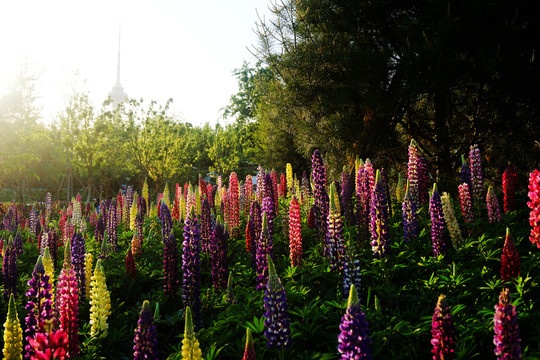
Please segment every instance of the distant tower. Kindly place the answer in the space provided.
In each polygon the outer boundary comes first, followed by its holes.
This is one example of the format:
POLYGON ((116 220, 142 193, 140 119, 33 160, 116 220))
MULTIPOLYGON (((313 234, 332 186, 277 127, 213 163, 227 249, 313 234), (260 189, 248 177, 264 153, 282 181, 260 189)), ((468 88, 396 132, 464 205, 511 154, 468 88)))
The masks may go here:
POLYGON ((119 32, 118 54, 117 67, 117 79, 115 84, 112 89, 108 96, 112 99, 112 106, 113 110, 116 110, 119 104, 123 102, 127 98, 127 94, 125 93, 123 88, 120 82, 120 29, 119 32))

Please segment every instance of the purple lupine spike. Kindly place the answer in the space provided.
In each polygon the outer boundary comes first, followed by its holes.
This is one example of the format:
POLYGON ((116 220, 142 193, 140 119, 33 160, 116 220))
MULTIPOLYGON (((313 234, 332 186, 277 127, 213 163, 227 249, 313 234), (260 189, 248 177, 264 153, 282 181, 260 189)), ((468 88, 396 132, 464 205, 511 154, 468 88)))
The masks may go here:
POLYGON ((16 296, 17 274, 17 256, 18 254, 14 246, 13 239, 10 235, 9 242, 3 246, 6 247, 2 265, 3 265, 2 270, 4 282, 4 290, 3 295, 5 300, 9 299, 10 294, 16 296))
MULTIPOLYGON (((137 214, 135 218, 135 225, 139 238, 139 242, 142 247, 142 245, 144 240, 143 227, 144 216, 143 213, 144 210, 142 206, 139 209, 141 210, 137 212, 137 214)), ((142 197, 141 195, 138 199, 139 199, 143 198, 142 197)))
POLYGON ((486 202, 488 213, 488 218, 490 223, 500 223, 501 219, 501 215, 499 203, 496 195, 494 190, 492 186, 490 186, 487 193, 486 198, 486 202))
POLYGON ((264 170, 260 165, 258 166, 257 179, 256 177, 257 182, 257 186, 256 190, 258 202, 262 204, 262 200, 265 196, 265 181, 266 175, 264 170))
POLYGON ((201 228, 202 250, 206 253, 208 253, 208 248, 212 234, 212 225, 211 212, 210 205, 207 199, 204 199, 201 208, 201 228))
POLYGON ((163 282, 164 294, 170 296, 176 296, 178 289, 178 251, 177 242, 173 232, 171 232, 168 238, 164 240, 163 258, 164 256, 163 267, 163 273, 164 277, 163 282))
POLYGON ((86 255, 84 238, 80 232, 74 234, 72 239, 71 246, 71 259, 73 268, 77 276, 77 279, 79 291, 79 295, 80 299, 84 299, 86 294, 85 261, 85 255, 86 255))
POLYGON ((18 254, 22 254, 24 250, 23 251, 23 246, 24 246, 22 237, 20 229, 20 227, 17 231, 17 232, 14 239, 14 246, 15 250, 18 254))
POLYGON ((35 236, 39 235, 36 233, 37 229, 38 218, 39 214, 35 208, 36 207, 32 207, 31 211, 30 209, 29 220, 29 224, 30 232, 35 236))
POLYGON ((445 239, 444 228, 445 224, 443 214, 441 198, 437 188, 436 184, 434 184, 433 191, 430 202, 431 227, 431 231, 432 243, 434 255, 436 257, 439 255, 445 255, 447 250, 445 239))
POLYGON ((402 206, 403 220, 404 240, 408 242, 417 236, 418 232, 418 222, 416 208, 416 204, 410 192, 409 184, 409 180, 407 180, 407 187, 402 206))
POLYGON ((520 343, 519 326, 517 322, 517 316, 516 307, 512 304, 509 289, 506 288, 501 291, 499 298, 499 304, 495 306, 494 323, 494 342, 495 348, 494 352, 498 359, 511 360, 522 358, 520 343))
POLYGON ((353 245, 349 242, 345 256, 343 264, 343 298, 348 298, 351 285, 353 285, 357 288, 361 288, 361 264, 353 245))
POLYGON ((432 338, 431 343, 433 347, 431 351, 433 360, 447 360, 455 359, 456 355, 455 350, 454 328, 451 313, 447 303, 445 295, 440 295, 432 318, 432 338))
POLYGON ((270 197, 266 197, 263 199, 262 206, 262 214, 266 214, 268 222, 268 227, 269 239, 272 243, 273 239, 274 223, 275 214, 274 203, 272 198, 270 197))
POLYGON ((172 219, 171 214, 168 207, 165 203, 166 202, 162 202, 160 208, 160 218, 162 226, 162 240, 165 241, 169 236, 171 232, 172 228, 172 219))
POLYGON ((116 200, 113 200, 109 209, 107 224, 107 235, 108 241, 112 248, 116 250, 118 246, 117 239, 117 207, 116 200))
POLYGON ((158 351, 158 347, 157 332, 153 315, 150 309, 150 305, 148 300, 144 300, 137 324, 137 328, 135 330, 134 344, 133 348, 134 352, 133 360, 159 360, 158 351))
POLYGON ((369 327, 364 313, 361 308, 356 287, 351 285, 346 313, 343 315, 340 326, 340 333, 338 337, 338 350, 341 360, 372 359, 371 352, 371 339, 369 336, 369 327))
MULTIPOLYGON (((49 276, 45 274, 41 256, 39 256, 32 274, 32 278, 28 282, 29 289, 26 293, 28 301, 25 307, 28 313, 25 319, 26 328, 24 329, 25 339, 34 339, 37 333, 45 332, 45 325, 47 321, 53 319, 51 286, 49 276)), ((35 354, 32 348, 28 343, 25 347, 25 359, 29 359, 35 354)))
POLYGON ((193 311, 195 326, 198 330, 201 326, 201 308, 200 277, 201 262, 200 254, 201 250, 200 229, 199 223, 195 213, 194 207, 192 207, 188 215, 187 213, 184 229, 184 240, 183 245, 182 268, 183 273, 182 286, 182 295, 184 307, 189 306, 193 311))
POLYGON ((224 227, 219 216, 214 228, 209 245, 209 250, 211 261, 212 282, 215 289, 224 289, 227 285, 228 268, 227 251, 227 246, 228 232, 224 227))
POLYGON ((377 258, 381 258, 385 256, 389 248, 388 215, 388 202, 386 198, 386 193, 384 190, 380 176, 380 172, 378 170, 377 172, 374 189, 372 193, 370 204, 370 222, 371 244, 374 255, 377 258))
POLYGON ((480 150, 478 149, 478 145, 474 144, 476 145, 471 145, 469 153, 469 158, 471 170, 472 196, 475 206, 478 206, 483 200, 483 178, 481 160, 480 150))
POLYGON ((418 169, 418 204, 422 205, 427 203, 429 199, 429 188, 428 169, 428 165, 427 160, 424 156, 419 156, 417 165, 418 169))
POLYGON ((97 223, 95 229, 95 239, 98 244, 102 244, 100 243, 102 242, 105 230, 105 224, 104 226, 103 216, 100 214, 98 218, 97 223))
POLYGON ((344 241, 342 219, 340 210, 336 202, 336 188, 333 182, 330 187, 330 209, 327 222, 327 227, 326 242, 328 246, 327 249, 327 255, 330 260, 330 268, 335 271, 343 269, 344 245, 344 241))
POLYGON ((268 268, 267 255, 271 255, 269 250, 270 246, 269 242, 268 221, 266 213, 263 213, 262 229, 261 230, 260 237, 257 244, 256 263, 257 270, 256 273, 256 290, 263 290, 266 286, 268 279, 268 268))
MULTIPOLYGON (((362 187, 362 196, 364 203, 365 208, 366 206, 366 214, 370 214, 372 195, 374 191, 375 186, 376 182, 375 175, 375 171, 373 165, 370 160, 371 159, 366 159, 364 166, 364 170, 361 187, 362 187)), ((366 217, 366 222, 368 219, 366 217)))
POLYGON ((274 210, 276 214, 279 212, 279 194, 278 192, 279 182, 278 178, 277 173, 273 168, 270 173, 270 175, 272 186, 272 196, 274 203, 274 210))
POLYGON ((262 224, 262 211, 259 203, 257 200, 253 200, 253 201, 250 208, 250 219, 252 219, 253 223, 254 238, 254 242, 257 243, 260 236, 262 224))
POLYGON ((264 333, 267 340, 266 344, 268 348, 272 348, 283 349, 289 346, 290 342, 290 324, 285 290, 278 276, 274 265, 270 256, 267 254, 268 272, 268 281, 265 290, 265 294, 263 300, 265 312, 264 314, 265 320, 265 328, 264 333))
POLYGON ((315 150, 312 157, 312 176, 314 184, 314 200, 316 223, 320 238, 324 238, 326 231, 326 221, 328 217, 329 205, 329 201, 326 189, 326 168, 319 150, 315 150))

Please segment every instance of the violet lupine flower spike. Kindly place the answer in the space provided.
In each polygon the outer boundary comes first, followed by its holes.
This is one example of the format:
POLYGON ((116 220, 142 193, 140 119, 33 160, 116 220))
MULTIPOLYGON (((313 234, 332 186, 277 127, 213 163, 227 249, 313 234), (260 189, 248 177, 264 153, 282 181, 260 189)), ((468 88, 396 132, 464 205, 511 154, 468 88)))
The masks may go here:
POLYGON ((86 252, 85 249, 85 242, 82 235, 79 231, 78 233, 74 234, 72 241, 71 256, 72 266, 75 271, 77 276, 77 280, 79 288, 79 295, 81 299, 85 299, 86 290, 85 261, 86 252))
POLYGON ((343 315, 340 326, 340 333, 338 337, 338 351, 341 360, 354 360, 361 359, 365 360, 372 359, 371 352, 371 340, 369 336, 369 327, 365 315, 361 309, 356 288, 354 285, 351 285, 346 313, 343 315))
POLYGON ((490 186, 487 193, 486 198, 486 202, 488 213, 488 218, 490 223, 500 223, 501 219, 501 216, 499 204, 497 197, 494 190, 492 186, 490 186))
POLYGON ((330 187, 330 208, 327 223, 327 232, 326 236, 327 238, 326 242, 327 246, 326 253, 330 260, 330 268, 335 271, 343 269, 344 247, 344 242, 342 218, 340 212, 338 200, 336 198, 336 188, 333 182, 330 187))
POLYGON ((12 236, 10 236, 8 243, 4 245, 5 251, 3 258, 3 265, 2 269, 4 282, 4 293, 3 291, 4 300, 7 300, 11 294, 16 295, 17 275, 17 256, 18 254, 14 244, 12 236))
POLYGON ((440 295, 432 318, 432 340, 431 340, 433 360, 450 360, 456 358, 455 347, 454 328, 451 313, 447 303, 445 295, 440 295))
POLYGON ((508 228, 506 230, 506 237, 501 256, 501 281, 509 281, 513 279, 517 279, 520 272, 520 263, 519 254, 517 249, 513 241, 508 228))
POLYGON ((154 318, 150 309, 149 300, 144 300, 137 324, 137 328, 135 330, 134 344, 133 348, 134 352, 134 360, 158 360, 158 344, 156 327, 154 323, 154 318))
POLYGON ((319 234, 322 238, 326 232, 326 222, 328 215, 329 200, 327 195, 326 186, 326 168, 319 150, 315 150, 312 159, 312 176, 314 184, 314 203, 316 219, 316 224, 319 234))
POLYGON ((446 247, 444 229, 444 216, 443 214, 441 198, 437 188, 436 184, 434 184, 433 190, 430 202, 431 228, 431 233, 434 256, 442 255, 446 255, 446 247))
POLYGON ((268 278, 268 270, 267 255, 269 255, 269 246, 268 241, 269 237, 268 232, 268 222, 266 214, 263 214, 263 218, 262 225, 261 234, 257 244, 256 265, 256 290, 263 290, 266 286, 268 278))
POLYGON ((411 194, 409 180, 407 180, 407 187, 405 193, 403 202, 402 207, 403 220, 404 240, 408 242, 417 236, 418 230, 418 222, 416 208, 416 203, 411 194))
POLYGON ((476 145, 471 145, 469 155, 471 171, 472 195, 475 206, 479 206, 483 199, 483 178, 481 160, 480 150, 478 149, 478 145, 474 144, 476 145))
POLYGON ((176 296, 178 289, 178 249, 176 239, 172 231, 166 240, 165 238, 164 244, 163 255, 164 258, 163 263, 163 277, 164 275, 163 284, 164 294, 171 296, 176 296))
POLYGON ((209 250, 211 261, 211 266, 212 282, 215 289, 224 289, 227 285, 228 262, 227 255, 227 242, 228 234, 223 225, 219 215, 211 237, 209 245, 209 250))
POLYGON ((502 290, 499 297, 499 304, 495 306, 494 325, 494 342, 495 348, 494 352, 498 359, 505 360, 513 360, 522 358, 520 343, 519 326, 517 322, 517 316, 516 307, 512 305, 509 289, 502 290))
POLYGON ((268 239, 270 245, 271 243, 271 249, 273 247, 273 243, 274 223, 275 215, 276 215, 272 198, 270 197, 266 197, 263 199, 262 208, 262 214, 266 214, 268 222, 268 239))
POLYGON ((379 170, 376 174, 375 186, 373 190, 370 205, 371 206, 370 213, 370 222, 371 244, 374 256, 379 258, 384 257, 389 247, 388 218, 388 202, 386 198, 386 193, 382 184, 379 170))
POLYGON ((172 219, 171 214, 167 205, 165 201, 162 201, 162 202, 160 206, 160 218, 162 226, 162 241, 165 242, 167 238, 168 239, 172 229, 172 219))
POLYGON ((272 348, 276 348, 282 351, 290 344, 290 326, 286 295, 284 288, 278 276, 274 265, 270 256, 267 254, 268 270, 268 282, 266 286, 263 302, 265 311, 264 315, 265 319, 265 328, 264 333, 267 340, 267 347, 272 348))
POLYGON ((184 237, 182 263, 183 279, 182 294, 183 302, 185 307, 189 306, 193 312, 196 330, 201 327, 201 305, 200 282, 201 262, 200 253, 201 249, 200 238, 200 230, 198 220, 195 214, 195 209, 192 205, 191 210, 187 216, 184 227, 184 237))

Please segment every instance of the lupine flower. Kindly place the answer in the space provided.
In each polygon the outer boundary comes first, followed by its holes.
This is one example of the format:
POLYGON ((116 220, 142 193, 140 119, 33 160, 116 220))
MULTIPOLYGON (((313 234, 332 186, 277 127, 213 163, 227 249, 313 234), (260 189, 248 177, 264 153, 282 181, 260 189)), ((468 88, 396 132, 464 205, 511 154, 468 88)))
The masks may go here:
POLYGON ((141 193, 142 194, 142 198, 145 200, 145 213, 148 213, 148 209, 146 208, 149 204, 149 192, 148 185, 146 177, 145 179, 141 193))
POLYGON ((138 204, 138 198, 137 193, 134 193, 134 198, 131 205, 130 210, 130 229, 133 230, 134 230, 136 225, 135 220, 137 215, 138 209, 137 202, 138 204))
POLYGON ((85 293, 88 294, 90 293, 91 285, 91 278, 93 274, 93 255, 90 253, 86 253, 85 256, 85 293))
POLYGON ((356 165, 358 168, 355 175, 356 191, 356 213, 357 227, 362 235, 362 230, 366 229, 369 222, 368 217, 368 210, 369 210, 366 206, 366 199, 364 199, 363 186, 365 175, 364 166, 364 162, 360 158, 356 165))
POLYGON ((501 219, 501 216, 499 204, 498 200, 492 186, 490 186, 487 193, 486 197, 486 201, 488 213, 488 218, 490 223, 500 223, 501 219))
POLYGON ((478 145, 474 144, 476 145, 471 145, 469 153, 469 158, 471 170, 472 196, 475 204, 480 204, 482 200, 483 196, 483 178, 481 160, 480 150, 478 149, 478 145))
POLYGON ((171 232, 172 228, 172 220, 170 212, 168 207, 165 202, 162 202, 160 206, 160 218, 162 226, 162 240, 165 241, 169 236, 171 232))
POLYGON ((326 168, 319 150, 315 150, 312 159, 312 176, 314 184, 314 195, 315 217, 315 223, 321 237, 323 237, 326 232, 326 221, 328 217, 329 205, 329 201, 326 189, 326 168))
POLYGON ((188 305, 185 312, 185 327, 184 338, 182 341, 182 360, 202 360, 202 352, 199 346, 199 342, 195 335, 191 311, 188 305))
POLYGON ((293 172, 292 165, 289 163, 287 163, 286 166, 286 175, 287 189, 288 193, 291 193, 293 186, 293 172))
POLYGON ((6 320, 4 324, 4 340, 3 355, 5 360, 22 360, 22 331, 15 304, 14 295, 10 293, 9 300, 8 311, 6 320))
POLYGON ((433 347, 431 351, 433 360, 448 360, 456 358, 455 347, 454 328, 451 313, 447 303, 445 295, 440 295, 432 318, 432 338, 431 343, 433 347))
POLYGON ((227 247, 228 233, 221 222, 219 216, 212 234, 209 246, 209 250, 211 261, 211 266, 212 282, 215 289, 225 288, 227 284, 228 263, 227 254, 227 247))
POLYGON ((255 350, 253 340, 252 334, 250 328, 246 328, 246 341, 244 354, 242 360, 256 360, 255 350))
POLYGON ((428 164, 426 158, 420 155, 417 162, 418 176, 418 200, 420 205, 427 204, 429 197, 428 191, 429 192, 428 164))
POLYGON ((358 259, 353 245, 349 242, 345 256, 343 264, 343 297, 348 299, 351 285, 354 285, 356 289, 361 287, 361 271, 360 260, 358 259))
POLYGON ((69 348, 67 332, 60 330, 53 330, 49 324, 49 328, 46 332, 38 333, 35 338, 27 340, 35 353, 31 358, 31 360, 63 360, 69 358, 68 353, 69 348))
POLYGON ((371 208, 370 211, 370 221, 371 243, 372 249, 375 257, 381 258, 384 257, 389 247, 388 218, 388 201, 386 198, 386 193, 383 188, 379 171, 377 171, 375 184, 370 203, 371 208))
POLYGON ((97 221, 95 229, 95 240, 100 244, 103 239, 105 228, 105 227, 102 215, 100 213, 100 215, 97 221))
POLYGON ((112 246, 113 250, 117 250, 117 208, 116 204, 113 199, 113 202, 110 207, 107 222, 107 236, 109 244, 112 246))
POLYGON ((132 256, 137 256, 141 255, 142 251, 142 242, 139 233, 138 227, 137 226, 133 232, 133 235, 130 246, 132 252, 132 256))
POLYGON ((505 213, 515 210, 515 193, 518 183, 517 174, 514 167, 510 163, 507 168, 504 172, 502 178, 502 182, 504 197, 503 196, 504 209, 505 213))
POLYGON ((5 300, 7 300, 11 294, 16 296, 17 274, 17 251, 14 244, 12 236, 11 235, 9 241, 6 247, 5 252, 3 258, 3 265, 2 269, 4 282, 4 290, 3 295, 5 300))
POLYGON ((330 268, 333 270, 340 270, 343 268, 344 246, 344 242, 343 227, 341 215, 335 195, 336 191, 335 185, 333 182, 330 187, 330 209, 327 222, 327 246, 326 252, 330 260, 330 268))
POLYGON ((446 255, 446 245, 444 237, 444 220, 441 199, 436 184, 434 184, 433 191, 430 202, 431 227, 432 247, 433 245, 434 256, 442 255, 446 255))
POLYGON ((17 231, 17 232, 14 239, 14 247, 16 251, 19 255, 23 253, 23 241, 20 229, 20 227, 17 231))
POLYGON ((102 338, 107 337, 108 328, 108 324, 107 322, 108 318, 111 314, 111 303, 109 290, 107 290, 106 279, 103 267, 101 264, 101 260, 98 260, 95 267, 94 272, 91 278, 90 303, 90 311, 91 337, 102 338))
MULTIPOLYGON (((178 250, 177 243, 175 237, 174 232, 171 232, 167 239, 165 239, 163 253, 164 260, 163 261, 163 287, 165 295, 176 296, 178 289, 178 271, 177 267, 178 261, 178 250)), ((184 251, 188 251, 185 248, 184 251)))
POLYGON ((154 318, 150 309, 149 300, 144 300, 137 324, 137 328, 135 330, 134 344, 133 348, 134 352, 134 360, 159 360, 157 334, 156 327, 154 323, 154 318))
POLYGON ((410 193, 414 200, 418 203, 419 199, 418 190, 419 177, 418 170, 418 150, 416 142, 414 139, 412 139, 409 146, 408 151, 409 158, 408 161, 408 168, 407 177, 409 184, 409 189, 410 193))
POLYGON ((522 358, 520 343, 519 326, 517 322, 517 316, 516 307, 512 305, 510 292, 508 288, 501 291, 499 298, 499 304, 495 306, 494 325, 494 333, 495 331, 494 342, 495 348, 494 352, 498 359, 510 360, 522 358))
POLYGON ((125 263, 126 273, 128 278, 134 278, 136 275, 136 270, 134 256, 130 245, 126 254, 125 263))
POLYGON ((288 346, 290 342, 290 329, 289 316, 288 312, 286 294, 281 281, 278 276, 274 265, 270 256, 267 254, 268 272, 268 279, 263 300, 265 312, 264 314, 265 320, 265 328, 264 333, 267 339, 267 347, 272 348, 282 349, 288 346))
POLYGON ((281 173, 280 177, 279 196, 280 197, 287 197, 288 194, 287 183, 286 175, 282 173, 281 173))
POLYGON ((461 248, 464 244, 463 237, 458 223, 454 213, 453 207, 449 193, 444 192, 441 197, 444 219, 447 225, 452 242, 454 248, 457 249, 461 248))
POLYGON ((472 204, 469 186, 467 183, 462 183, 458 188, 459 192, 461 209, 464 220, 467 223, 473 223, 474 219, 472 208, 472 204))
POLYGON ((409 180, 407 180, 407 185, 402 206, 403 224, 404 236, 404 240, 408 242, 417 236, 418 230, 418 222, 416 208, 416 203, 412 196, 410 192, 410 187, 409 180))
POLYGON ((266 286, 268 279, 268 270, 267 255, 272 255, 272 246, 274 245, 269 243, 269 239, 268 222, 266 212, 263 215, 262 227, 260 236, 259 240, 257 244, 256 265, 256 284, 257 282, 256 290, 263 290, 266 286))
POLYGON ((235 172, 231 172, 229 176, 229 192, 228 192, 230 199, 228 203, 228 208, 229 216, 227 224, 233 233, 233 237, 236 237, 239 230, 240 223, 239 216, 240 212, 239 203, 239 187, 238 180, 237 176, 235 172))
MULTIPOLYGON (((272 198, 274 202, 274 210, 277 215, 279 211, 279 198, 278 189, 279 185, 278 181, 277 172, 273 168, 270 173, 271 182, 272 186, 272 198)), ((269 196, 266 193, 265 196, 269 196)))
POLYGON ((200 329, 201 321, 200 272, 200 253, 201 249, 200 238, 200 230, 198 220, 195 215, 195 211, 193 206, 185 221, 182 263, 183 279, 182 294, 183 302, 185 307, 190 306, 194 314, 195 320, 195 327, 200 329))
POLYGON ((290 249, 290 253, 291 267, 298 266, 302 264, 302 243, 301 228, 300 209, 299 204, 297 198, 293 196, 290 203, 289 210, 289 229, 290 249))
POLYGON ((78 295, 79 289, 76 274, 71 265, 71 248, 69 239, 65 246, 63 268, 58 278, 57 287, 57 295, 56 297, 60 323, 59 328, 67 333, 69 346, 68 349, 68 356, 73 357, 79 353, 79 341, 78 339, 79 325, 78 311, 79 307, 79 299, 78 295))
MULTIPOLYGON (((50 251, 48 246, 46 246, 44 251, 43 258, 43 265, 45 270, 45 274, 49 276, 49 280, 51 284, 52 288, 52 292, 54 295, 54 280, 55 276, 54 271, 54 264, 50 255, 50 251)), ((54 296, 53 294, 53 298, 54 300, 54 296)))
POLYGON ((341 360, 372 359, 371 352, 371 340, 369 336, 369 327, 365 315, 361 309, 357 291, 355 286, 351 285, 346 313, 343 315, 340 326, 340 333, 338 337, 338 350, 341 360))
POLYGON ((79 289, 79 297, 84 300, 86 291, 86 273, 85 269, 86 261, 85 257, 86 253, 85 248, 85 243, 81 233, 79 232, 73 236, 72 245, 71 252, 72 250, 71 263, 77 276, 77 280, 79 289))
POLYGON ((509 281, 513 279, 517 279, 520 272, 520 263, 519 254, 517 249, 513 241, 508 228, 507 227, 506 237, 501 256, 501 281, 509 281))
MULTIPOLYGON (((26 294, 28 301, 25 307, 28 313, 25 319, 26 326, 25 333, 25 339, 27 340, 35 338, 36 334, 41 333, 45 331, 45 323, 53 318, 51 294, 51 285, 49 281, 49 277, 45 274, 41 256, 39 256, 33 272, 32 277, 28 282, 28 286, 29 288, 26 294)), ((26 351, 25 358, 29 358, 35 354, 29 344, 24 347, 26 351)))
POLYGON ((530 173, 528 189, 529 189, 528 196, 530 201, 527 202, 528 207, 531 209, 529 217, 529 223, 531 227, 531 230, 529 238, 532 243, 537 245, 538 248, 540 248, 540 171, 537 169, 530 173))
POLYGON ((250 209, 253 199, 253 176, 250 174, 246 175, 244 190, 245 190, 245 206, 244 211, 246 215, 249 213, 250 209))
POLYGON ((266 197, 263 199, 262 206, 262 214, 266 214, 268 222, 268 231, 269 241, 273 243, 274 224, 274 220, 276 215, 273 201, 271 197, 266 197))
POLYGON ((78 192, 76 199, 72 199, 73 205, 73 209, 72 224, 78 226, 80 226, 82 219, 81 198, 80 194, 78 192))

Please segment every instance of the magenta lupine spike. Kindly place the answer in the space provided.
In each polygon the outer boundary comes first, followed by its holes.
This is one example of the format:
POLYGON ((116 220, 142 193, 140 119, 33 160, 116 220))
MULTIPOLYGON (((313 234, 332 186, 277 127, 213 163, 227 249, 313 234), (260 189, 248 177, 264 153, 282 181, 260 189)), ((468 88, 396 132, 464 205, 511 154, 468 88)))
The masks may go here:
POLYGON ((417 164, 418 174, 418 200, 420 205, 423 205, 427 203, 429 199, 429 188, 428 165, 427 160, 424 156, 419 156, 417 164))
POLYGON ((250 217, 248 217, 245 236, 246 236, 246 251, 250 253, 251 257, 252 266, 255 268, 256 260, 256 256, 257 240, 255 236, 254 225, 253 219, 250 217))
POLYGON ((272 196, 274 203, 274 210, 277 215, 279 211, 279 195, 278 191, 279 186, 279 182, 278 178, 277 173, 273 168, 270 173, 270 175, 272 186, 272 196))
POLYGON ((467 183, 462 183, 458 188, 462 213, 465 223, 473 223, 474 219, 472 207, 472 203, 471 198, 469 186, 467 183))
POLYGON ((84 238, 80 232, 79 232, 74 235, 72 240, 71 257, 71 263, 74 270, 77 276, 77 280, 79 287, 79 298, 84 299, 86 294, 85 263, 85 255, 86 255, 84 238))
POLYGON ((253 199, 253 176, 250 174, 246 175, 246 176, 244 188, 245 194, 245 204, 244 211, 246 215, 246 217, 249 213, 250 209, 253 199))
POLYGON ((280 177, 279 196, 280 197, 287 197, 287 182, 286 175, 283 173, 281 173, 280 177))
POLYGON ((434 184, 433 190, 430 202, 431 230, 432 243, 434 255, 436 257, 439 255, 445 255, 447 250, 446 241, 445 243, 444 225, 445 225, 442 206, 441 198, 437 188, 436 184, 434 184))
POLYGON ((201 238, 202 242, 201 246, 202 250, 206 253, 208 252, 208 247, 212 233, 212 225, 211 210, 210 205, 207 199, 204 199, 201 208, 201 238))
POLYGON ((326 172, 326 168, 319 150, 315 150, 312 159, 312 175, 314 186, 314 201, 315 221, 320 237, 324 239, 327 225, 326 222, 328 217, 329 205, 329 201, 326 188, 327 184, 326 172))
POLYGON ((163 284, 164 294, 168 296, 176 296, 178 291, 178 251, 177 242, 173 232, 171 232, 167 239, 164 240, 163 257, 164 257, 163 264, 163 284))
POLYGON ((419 176, 418 171, 418 150, 417 145, 415 140, 413 139, 410 143, 408 150, 409 159, 408 162, 408 167, 407 178, 409 182, 411 195, 417 204, 419 200, 418 191, 419 176))
POLYGON ((11 235, 8 243, 4 242, 5 252, 3 258, 2 269, 4 284, 4 290, 3 295, 5 300, 9 299, 10 294, 17 295, 16 291, 17 279, 17 256, 18 254, 15 248, 11 235))
POLYGON ((469 158, 471 170, 472 196, 475 204, 481 204, 483 197, 484 190, 483 189, 483 175, 482 170, 480 150, 478 149, 478 145, 474 144, 476 145, 471 145, 469 153, 469 158))
POLYGON ((290 343, 290 323, 285 290, 278 276, 274 265, 270 256, 267 254, 268 272, 268 279, 263 300, 265 313, 264 312, 265 323, 264 321, 265 328, 264 333, 267 340, 266 344, 268 348, 274 348, 281 349, 288 347, 290 343))
MULTIPOLYGON (((26 293, 28 300, 25 308, 29 312, 25 318, 26 327, 24 331, 26 341, 35 338, 36 334, 45 332, 45 323, 53 319, 51 286, 49 276, 45 274, 41 256, 39 256, 33 272, 32 277, 28 282, 29 289, 26 293)), ((25 358, 30 359, 34 354, 32 347, 28 343, 25 347, 25 358)))
POLYGON ((344 169, 341 175, 341 207, 344 217, 348 224, 353 224, 354 218, 352 198, 353 188, 351 182, 351 177, 345 168, 344 169))
POLYGON ((519 254, 517 249, 513 241, 508 228, 507 227, 506 237, 501 256, 501 281, 509 281, 513 279, 517 279, 520 272, 520 263, 519 254))
POLYGON ((228 268, 227 249, 228 233, 222 224, 219 216, 212 234, 209 246, 209 250, 211 262, 211 266, 212 282, 215 289, 225 289, 227 286, 228 268))
POLYGON ((134 360, 159 360, 157 333, 153 315, 150 309, 150 305, 148 300, 144 300, 137 324, 137 328, 135 330, 134 344, 133 348, 134 352, 134 360))
POLYGON ((364 313, 361 308, 357 291, 354 285, 351 285, 349 293, 348 304, 347 309, 341 320, 340 329, 340 333, 338 336, 338 351, 341 360, 354 360, 358 359, 367 360, 372 359, 371 339, 369 336, 369 327, 364 313))
POLYGON ((433 346, 431 351, 433 360, 450 360, 456 358, 455 348, 454 327, 451 313, 444 295, 440 295, 432 318, 432 331, 431 329, 432 336, 431 345, 433 346))
POLYGON ((79 342, 78 338, 79 326, 79 299, 78 295, 79 289, 76 274, 71 265, 71 256, 70 241, 68 240, 65 247, 63 268, 58 278, 57 286, 56 305, 58 310, 59 324, 59 328, 68 334, 68 356, 73 357, 79 353, 79 342))
POLYGON ((303 255, 302 246, 301 224, 300 211, 300 206, 297 199, 294 195, 290 202, 289 211, 289 229, 290 251, 290 255, 291 267, 298 266, 302 264, 302 253, 303 255))
POLYGON ((142 199, 141 204, 140 211, 138 211, 136 216, 135 219, 135 224, 137 232, 139 239, 139 241, 141 248, 144 241, 143 227, 144 215, 144 207, 145 209, 144 201, 145 201, 143 197, 141 196, 142 197, 138 197, 138 199, 142 199))
POLYGON ((490 223, 500 223, 501 219, 501 216, 499 204, 497 197, 494 190, 492 186, 490 186, 487 193, 486 198, 486 202, 488 213, 488 218, 490 223))
POLYGON ((529 179, 528 192, 529 201, 527 202, 527 206, 531 209, 529 217, 529 222, 531 229, 529 240, 539 248, 540 248, 540 171, 537 169, 530 173, 529 179))
POLYGON ((503 203, 505 213, 515 210, 515 195, 516 189, 518 185, 518 179, 517 174, 514 167, 510 163, 507 168, 504 172, 502 178, 503 194, 504 192, 503 203))
POLYGON ((261 290, 265 289, 268 278, 268 268, 267 255, 270 255, 269 249, 270 245, 269 243, 268 222, 266 213, 264 213, 263 216, 262 226, 259 240, 257 245, 256 262, 256 289, 261 290))
POLYGON ((418 232, 418 221, 416 209, 416 204, 410 192, 409 181, 407 179, 407 186, 403 202, 402 207, 403 220, 404 240, 408 242, 417 236, 418 232))
POLYGON ((266 175, 264 170, 259 164, 258 168, 257 177, 257 181, 256 185, 257 185, 256 191, 257 193, 257 197, 259 204, 263 202, 262 201, 265 196, 265 181, 266 175))
POLYGON ((388 202, 386 198, 386 194, 383 188, 379 171, 377 171, 375 186, 370 203, 371 208, 370 211, 370 222, 371 244, 373 252, 375 257, 380 258, 384 257, 389 249, 388 214, 388 202))
POLYGON ((494 352, 498 359, 505 360, 513 360, 522 358, 520 343, 519 326, 517 320, 517 316, 516 307, 512 305, 510 293, 509 289, 505 289, 501 291, 499 298, 499 304, 495 306, 494 325, 494 342, 495 348, 494 352))
POLYGON ((188 306, 192 309, 195 322, 195 326, 198 330, 201 326, 201 304, 200 283, 201 261, 200 253, 201 249, 200 238, 200 228, 198 220, 195 214, 194 206, 187 215, 184 227, 184 237, 182 263, 183 278, 182 295, 184 307, 188 306))
POLYGON ((364 179, 363 187, 362 191, 364 192, 364 196, 367 200, 367 208, 370 209, 370 203, 372 196, 372 192, 374 191, 376 180, 376 174, 373 165, 370 160, 371 159, 366 159, 364 166, 364 179))
POLYGON ((326 253, 330 260, 330 268, 335 271, 338 270, 342 270, 343 266, 344 250, 344 240, 342 219, 340 210, 336 203, 336 190, 335 185, 333 182, 330 187, 330 209, 327 222, 327 232, 326 236, 327 240, 327 246, 326 253))
POLYGON ((237 175, 235 172, 232 172, 229 177, 229 203, 228 201, 229 215, 228 222, 227 224, 231 230, 233 237, 237 237, 239 233, 240 228, 240 218, 239 195, 239 187, 237 175))

